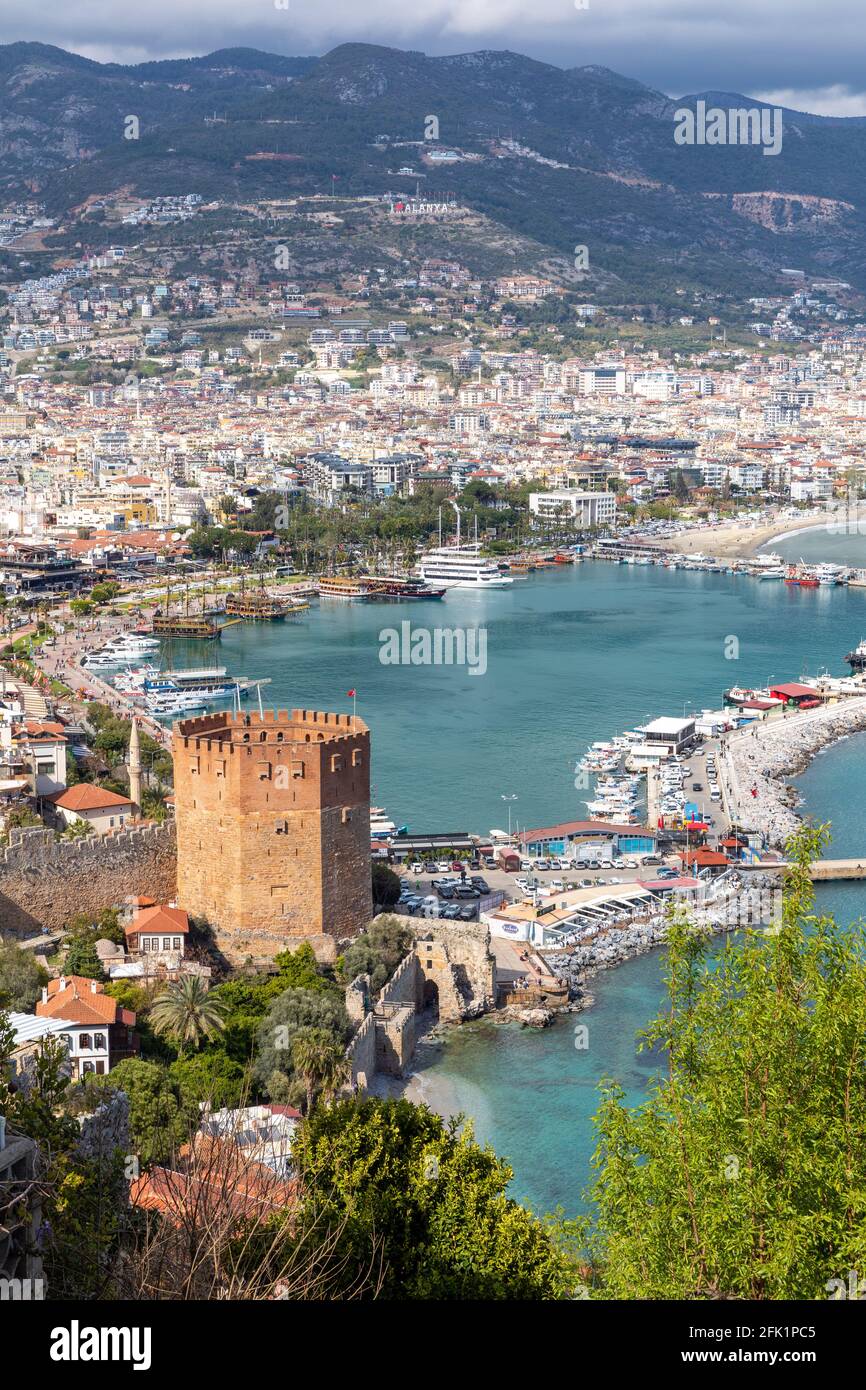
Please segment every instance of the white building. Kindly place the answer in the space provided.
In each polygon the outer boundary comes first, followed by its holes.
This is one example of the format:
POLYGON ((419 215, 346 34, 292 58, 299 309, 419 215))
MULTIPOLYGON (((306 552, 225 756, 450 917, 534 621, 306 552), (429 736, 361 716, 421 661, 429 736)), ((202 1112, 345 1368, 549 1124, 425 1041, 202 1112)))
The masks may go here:
POLYGON ((564 489, 547 492, 530 494, 529 505, 531 514, 544 518, 572 519, 581 527, 612 525, 616 518, 617 507, 615 494, 607 491, 592 492, 573 489, 564 489))

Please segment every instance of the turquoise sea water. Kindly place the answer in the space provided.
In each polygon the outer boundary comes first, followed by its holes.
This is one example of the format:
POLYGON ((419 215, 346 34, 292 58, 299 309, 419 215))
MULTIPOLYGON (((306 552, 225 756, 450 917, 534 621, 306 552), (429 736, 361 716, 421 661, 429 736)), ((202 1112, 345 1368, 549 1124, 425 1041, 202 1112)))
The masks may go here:
POLYGON ((780 554, 786 559, 796 561, 801 558, 809 562, 825 562, 862 567, 866 565, 866 520, 855 518, 850 522, 850 531, 828 530, 825 526, 814 527, 793 536, 768 543, 764 550, 780 554))
MULTIPOLYGON (((448 1114, 460 1110, 473 1118, 477 1136, 508 1158, 515 1172, 511 1194, 542 1212, 561 1204, 569 1214, 584 1209, 583 1194, 592 1177, 591 1158, 595 1141, 592 1120, 599 1103, 598 1082, 613 1077, 623 1086, 631 1103, 638 1103, 658 1063, 651 1053, 637 1053, 634 1037, 658 1011, 663 999, 664 952, 656 951, 596 976, 591 987, 597 1001, 587 1012, 558 1020, 551 1029, 539 1033, 489 1021, 451 1033, 436 1065, 420 1077, 428 1103, 448 1114), (574 1049, 575 1024, 588 1026, 588 1051, 574 1049)), ((866 734, 839 742, 818 755, 797 783, 803 799, 802 811, 816 822, 831 822, 833 832, 832 852, 843 858, 866 851, 866 734)), ((866 915, 866 882, 817 886, 815 909, 846 923, 866 915)))
MULTIPOLYGON (((503 795, 517 794, 512 811, 521 826, 536 827, 582 816, 586 812, 574 783, 574 762, 592 740, 602 739, 658 714, 681 715, 687 707, 718 707, 725 687, 795 678, 823 667, 842 673, 844 655, 866 632, 866 590, 802 590, 773 581, 592 562, 539 573, 492 592, 452 591, 442 603, 356 604, 325 601, 283 624, 241 624, 228 628, 213 655, 233 673, 271 678, 263 696, 268 704, 352 711, 348 690, 357 689, 357 713, 369 723, 373 739, 373 796, 395 821, 416 831, 464 829, 482 833, 508 822, 503 795), (416 626, 483 627, 487 635, 487 674, 473 677, 466 668, 380 664, 380 633, 407 621, 416 626)), ((172 660, 179 665, 201 664, 201 645, 175 642, 172 660)))
MULTIPOLYGON (((823 667, 842 674, 844 653, 866 633, 866 590, 803 589, 746 578, 597 563, 536 574, 495 593, 452 592, 443 603, 377 605, 326 603, 285 624, 236 626, 226 630, 218 657, 234 673, 272 678, 264 693, 267 704, 352 710, 348 689, 357 689, 358 711, 372 730, 374 799, 413 830, 485 830, 508 822, 502 794, 518 794, 513 811, 522 826, 542 826, 586 814, 574 784, 574 762, 587 744, 657 715, 719 705, 725 687, 795 678, 823 667), (379 661, 380 633, 405 621, 422 625, 483 626, 487 632, 487 673, 480 677, 454 667, 383 666, 379 661), (731 637, 738 639, 739 659, 727 660, 731 637)), ((542 1211, 560 1204, 575 1213, 589 1177, 598 1081, 615 1077, 637 1101, 655 1065, 652 1057, 635 1053, 635 1034, 654 1015, 662 997, 663 953, 656 952, 595 977, 595 1007, 539 1033, 486 1020, 451 1033, 437 1061, 421 1073, 422 1090, 436 1108, 472 1115, 478 1135, 513 1163, 513 1194, 542 1211), (575 1022, 589 1027, 588 1049, 574 1048, 575 1022)), ((835 852, 846 856, 866 849, 866 737, 851 739, 820 755, 799 783, 814 818, 834 821, 835 852)), ((820 904, 850 920, 866 910, 864 884, 821 889, 820 904)), ((175 643, 176 664, 201 663, 201 649, 175 643)), ((802 537, 790 542, 794 555, 803 554, 802 537)), ((824 546, 815 556, 842 560, 824 546)))

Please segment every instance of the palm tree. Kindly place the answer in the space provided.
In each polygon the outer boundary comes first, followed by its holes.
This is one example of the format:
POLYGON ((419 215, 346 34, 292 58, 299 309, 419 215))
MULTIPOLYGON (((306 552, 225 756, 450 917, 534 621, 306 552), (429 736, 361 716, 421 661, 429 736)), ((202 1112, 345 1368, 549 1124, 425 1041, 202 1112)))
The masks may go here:
POLYGON ((180 1042, 179 1056, 183 1056, 184 1047, 188 1044, 198 1047, 203 1038, 211 1039, 224 1030, 227 1010, 225 1002, 210 995, 201 977, 197 975, 184 975, 178 981, 170 983, 165 991, 154 1001, 149 1018, 156 1032, 176 1036, 180 1042))
POLYGON ((293 1066, 303 1082, 306 1090, 306 1115, 311 1113, 317 1094, 321 1094, 328 1098, 334 1095, 348 1075, 348 1065, 344 1050, 327 1029, 314 1027, 301 1028, 292 1038, 291 1049, 293 1066))

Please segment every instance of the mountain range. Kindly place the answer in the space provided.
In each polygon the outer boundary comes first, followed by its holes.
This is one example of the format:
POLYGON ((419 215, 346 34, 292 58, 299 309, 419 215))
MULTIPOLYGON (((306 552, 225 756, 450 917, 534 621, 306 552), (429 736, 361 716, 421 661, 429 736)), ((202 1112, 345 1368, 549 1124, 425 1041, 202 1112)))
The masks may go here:
POLYGON ((362 44, 345 44, 321 57, 283 57, 241 47, 194 58, 134 65, 103 64, 38 43, 0 45, 0 187, 6 196, 37 195, 52 215, 65 218, 93 197, 120 190, 147 195, 192 192, 239 201, 335 191, 345 196, 449 189, 459 202, 563 257, 587 245, 592 271, 607 271, 634 286, 664 267, 718 288, 757 287, 786 265, 831 274, 866 289, 866 231, 861 214, 866 163, 866 120, 825 117, 785 110, 781 153, 767 158, 760 146, 680 145, 674 142, 675 112, 684 106, 761 107, 760 101, 732 93, 696 93, 677 99, 597 65, 563 69, 513 53, 482 51, 443 58, 362 44), (422 143, 432 115, 438 122, 438 141, 422 143), (130 114, 138 117, 139 139, 124 138, 130 114), (430 160, 436 150, 458 152, 456 162, 430 160))

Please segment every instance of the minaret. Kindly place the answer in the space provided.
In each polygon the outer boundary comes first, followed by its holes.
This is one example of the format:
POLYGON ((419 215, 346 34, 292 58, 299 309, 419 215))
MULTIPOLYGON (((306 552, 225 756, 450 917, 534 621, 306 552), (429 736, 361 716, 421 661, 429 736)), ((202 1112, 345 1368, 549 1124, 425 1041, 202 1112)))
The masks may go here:
POLYGON ((130 798, 133 804, 133 816, 139 816, 141 811, 141 764, 140 745, 137 718, 133 716, 129 743, 128 760, 129 790, 130 798))

